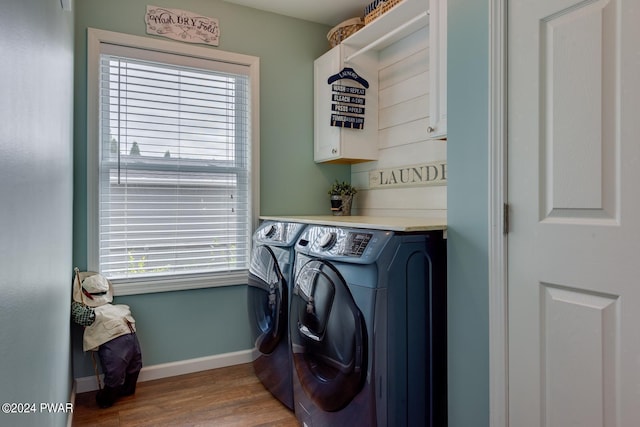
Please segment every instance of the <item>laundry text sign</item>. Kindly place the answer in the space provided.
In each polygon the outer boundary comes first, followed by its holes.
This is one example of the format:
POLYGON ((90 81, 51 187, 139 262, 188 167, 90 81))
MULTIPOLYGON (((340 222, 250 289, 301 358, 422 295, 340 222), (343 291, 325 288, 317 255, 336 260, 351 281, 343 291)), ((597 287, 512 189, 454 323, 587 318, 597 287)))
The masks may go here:
POLYGON ((361 97, 352 96, 341 94, 333 94, 332 99, 334 102, 338 102, 352 104, 361 105, 365 105, 365 98, 361 97))
POLYGON ((365 108, 363 107, 356 106, 350 105, 336 104, 332 104, 332 111, 342 113, 363 115, 365 112, 365 108))
POLYGON ((332 88, 333 92, 350 94, 364 96, 366 92, 366 89, 355 87, 340 85, 332 85, 332 88))
POLYGON ((368 81, 359 75, 357 73, 354 69, 349 67, 345 67, 340 72, 330 76, 327 81, 330 84, 336 81, 343 79, 347 79, 352 80, 360 84, 365 88, 369 87, 368 81))
POLYGON ((369 172, 369 188, 387 188, 417 186, 428 186, 447 185, 446 170, 447 161, 437 161, 428 163, 375 170, 369 172))
POLYGON ((360 76, 351 68, 344 68, 343 70, 329 77, 327 82, 332 87, 330 126, 356 129, 363 129, 364 125, 366 97, 366 90, 369 86, 368 82, 360 76), (336 81, 347 79, 358 83, 364 87, 352 86, 340 83, 334 84, 336 81))
MULTIPOLYGON (((365 109, 361 106, 365 106, 365 97, 353 96, 343 93, 332 93, 332 101, 331 110, 342 114, 332 114, 330 122, 331 126, 356 129, 364 129, 364 117, 365 109)), ((351 90, 347 89, 348 93, 356 93, 360 94, 359 89, 364 96, 365 89, 355 88, 350 88, 351 90)), ((345 89, 349 87, 342 86, 341 89, 345 89)))
POLYGON ((331 121, 334 126, 337 126, 347 128, 362 129, 364 124, 364 117, 357 117, 346 115, 337 115, 331 114, 331 121))
POLYGON ((220 31, 218 19, 206 17, 187 11, 175 9, 171 9, 155 6, 147 5, 147 9, 145 17, 146 27, 147 34, 151 34, 189 43, 197 43, 218 46, 219 42, 220 31))

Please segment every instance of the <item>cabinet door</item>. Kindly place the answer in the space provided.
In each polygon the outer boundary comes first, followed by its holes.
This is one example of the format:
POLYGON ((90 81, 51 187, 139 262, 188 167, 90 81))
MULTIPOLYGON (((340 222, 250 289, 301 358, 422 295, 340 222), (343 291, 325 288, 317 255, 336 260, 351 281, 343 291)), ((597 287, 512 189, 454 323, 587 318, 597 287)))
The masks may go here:
POLYGON ((378 153, 377 141, 378 129, 378 59, 376 51, 365 52, 347 62, 344 58, 356 51, 352 48, 341 43, 314 61, 314 161, 319 162, 338 162, 353 163, 377 159, 378 153), (332 124, 332 114, 356 119, 365 119, 361 128, 342 127, 332 124), (345 77, 328 84, 328 78, 342 71, 346 66, 367 82, 368 88, 362 82, 345 77), (359 104, 350 101, 346 102, 334 100, 333 96, 355 98, 365 103, 359 104), (349 92, 342 92, 335 90, 334 85, 345 87, 349 90, 363 90, 364 94, 349 92), (345 112, 334 108, 350 108, 345 112))
POLYGON ((447 0, 431 0, 429 12, 429 30, 430 44, 429 48, 430 70, 430 110, 429 114, 430 120, 428 131, 431 138, 444 139, 447 135, 447 20, 447 0))
POLYGON ((341 157, 340 142, 340 128, 330 126, 330 110, 326 107, 331 105, 331 92, 327 86, 327 76, 328 76, 341 70, 343 66, 342 55, 342 48, 339 44, 323 55, 314 62, 314 160, 317 162, 327 161, 341 157))

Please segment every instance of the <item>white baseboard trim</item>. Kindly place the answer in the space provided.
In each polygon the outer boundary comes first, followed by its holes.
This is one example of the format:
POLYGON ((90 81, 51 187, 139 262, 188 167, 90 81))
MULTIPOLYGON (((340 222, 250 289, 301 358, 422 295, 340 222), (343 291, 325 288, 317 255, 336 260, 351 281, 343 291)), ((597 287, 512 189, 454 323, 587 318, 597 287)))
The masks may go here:
MULTIPOLYGON (((142 382, 197 372, 251 362, 255 359, 254 349, 246 350, 196 358, 148 366, 144 366, 141 371, 138 382, 142 382)), ((82 393, 99 389, 95 376, 75 378, 75 393, 82 393)))

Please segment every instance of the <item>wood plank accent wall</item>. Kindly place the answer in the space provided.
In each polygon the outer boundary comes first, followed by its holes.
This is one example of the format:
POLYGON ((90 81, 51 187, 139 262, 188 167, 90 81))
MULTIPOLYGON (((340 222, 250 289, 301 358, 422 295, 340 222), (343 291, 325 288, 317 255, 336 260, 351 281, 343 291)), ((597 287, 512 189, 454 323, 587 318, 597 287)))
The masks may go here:
POLYGON ((446 160, 446 141, 429 139, 427 131, 429 124, 429 41, 428 28, 423 28, 379 52, 379 130, 378 141, 379 157, 377 161, 354 164, 351 169, 351 179, 354 186, 359 190, 353 206, 354 214, 359 215, 420 217, 446 217, 447 186, 433 186, 402 188, 369 189, 369 171, 446 160))

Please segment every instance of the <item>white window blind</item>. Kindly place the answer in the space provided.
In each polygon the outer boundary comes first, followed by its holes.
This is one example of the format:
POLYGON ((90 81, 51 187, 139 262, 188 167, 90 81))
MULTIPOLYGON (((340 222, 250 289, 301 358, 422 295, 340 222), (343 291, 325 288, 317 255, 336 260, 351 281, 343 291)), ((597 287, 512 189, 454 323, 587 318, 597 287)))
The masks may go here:
POLYGON ((236 272, 247 269, 251 228, 250 197, 249 72, 245 66, 106 44, 101 47, 99 81, 100 124, 99 187, 99 271, 112 280, 159 279, 186 275, 236 272))

